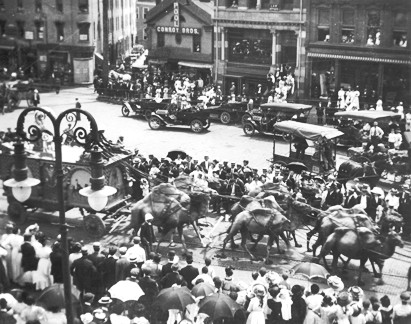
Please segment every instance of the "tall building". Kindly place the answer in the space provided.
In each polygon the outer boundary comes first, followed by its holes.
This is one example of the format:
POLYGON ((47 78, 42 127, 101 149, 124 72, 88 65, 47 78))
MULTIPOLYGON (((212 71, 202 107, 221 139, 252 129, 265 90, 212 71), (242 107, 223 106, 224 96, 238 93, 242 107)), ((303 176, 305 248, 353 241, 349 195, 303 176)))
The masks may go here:
MULTIPOLYGON (((4 0, 0 2, 0 68, 4 67, 14 71, 20 68, 30 77, 47 79, 53 73, 59 75, 64 83, 74 83, 79 84, 92 82, 95 69, 95 54, 100 57, 103 49, 103 0, 4 0)), ((132 45, 132 36, 135 31, 135 0, 108 0, 115 24, 111 24, 112 30, 111 41, 114 59, 122 54, 126 54, 132 45)))
POLYGON ((215 0, 216 4, 214 20, 214 28, 217 35, 215 47, 217 55, 215 56, 216 72, 215 79, 226 93, 233 82, 238 90, 245 84, 248 94, 252 96, 257 90, 258 84, 262 84, 263 88, 267 86, 267 74, 278 69, 288 71, 295 74, 295 97, 301 97, 304 88, 305 70, 305 27, 306 13, 305 0, 215 0))
POLYGON ((308 0, 307 55, 306 94, 311 98, 325 97, 330 96, 336 98, 336 93, 343 87, 346 91, 349 87, 360 90, 360 100, 374 105, 380 96, 385 104, 392 105, 400 101, 411 103, 410 97, 411 91, 411 53, 409 40, 411 36, 411 2, 407 0, 343 0, 308 0))
POLYGON ((147 13, 154 7, 156 6, 156 1, 154 0, 137 0, 136 5, 136 17, 137 31, 136 38, 135 42, 138 44, 143 44, 146 48, 148 44, 148 37, 146 21, 147 17, 147 13))

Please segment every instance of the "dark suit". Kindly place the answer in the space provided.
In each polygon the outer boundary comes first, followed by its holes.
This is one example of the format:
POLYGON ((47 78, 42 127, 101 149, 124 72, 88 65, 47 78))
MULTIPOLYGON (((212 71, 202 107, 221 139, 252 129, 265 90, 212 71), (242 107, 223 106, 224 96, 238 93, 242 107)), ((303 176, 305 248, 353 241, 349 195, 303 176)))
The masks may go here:
POLYGON ((130 277, 130 273, 132 269, 138 269, 140 272, 140 269, 137 263, 129 263, 129 264, 126 268, 125 266, 124 273, 125 277, 128 278, 130 277))
MULTIPOLYGON (((370 216, 374 221, 376 217, 376 215, 377 203, 374 197, 367 195, 366 202, 366 206, 365 210, 369 217, 370 216)), ((360 204, 362 195, 360 195, 357 199, 357 203, 360 204)))
POLYGON ((20 250, 21 248, 22 257, 21 264, 25 272, 28 271, 33 271, 37 270, 38 259, 36 257, 36 253, 34 247, 29 242, 25 242, 21 245, 20 250))
POLYGON ((90 313, 93 314, 93 312, 95 309, 94 307, 85 303, 83 303, 82 306, 82 314, 90 313))
POLYGON ((51 252, 50 254, 51 268, 51 275, 53 275, 54 281, 54 283, 63 283, 63 279, 62 260, 62 256, 61 252, 51 252))
POLYGON ((13 315, 11 315, 4 311, 0 311, 0 323, 3 324, 13 324, 17 323, 17 322, 13 315))
POLYGON ((407 193, 401 193, 399 199, 399 204, 398 211, 403 217, 404 222, 403 229, 403 236, 405 237, 410 235, 411 233, 411 198, 409 194, 407 193))
POLYGON ((116 259, 111 256, 109 256, 109 257, 103 260, 99 265, 98 269, 102 276, 102 279, 105 289, 110 289, 116 282, 116 267, 117 259, 116 259))
POLYGON ((154 291, 158 292, 158 286, 155 280, 149 277, 145 276, 139 280, 139 285, 146 295, 148 291, 154 292, 154 291))
POLYGON ((92 254, 88 255, 88 259, 92 262, 94 266, 97 270, 96 276, 93 278, 92 283, 93 288, 93 292, 97 297, 100 294, 104 293, 104 285, 102 281, 102 275, 98 267, 103 260, 105 260, 105 256, 98 251, 94 251, 92 254))
POLYGON ((187 287, 191 290, 193 287, 192 280, 196 278, 199 274, 199 270, 195 267, 192 265, 187 265, 186 267, 182 268, 179 272, 180 274, 184 279, 187 283, 187 287))
POLYGON ((326 204, 329 206, 341 205, 343 202, 343 196, 341 192, 341 191, 332 190, 328 192, 326 199, 326 204))
POLYGON ((115 279, 116 282, 123 280, 125 280, 127 276, 126 275, 126 270, 130 264, 130 263, 126 257, 122 256, 119 260, 117 260, 115 268, 116 268, 116 272, 115 279))
POLYGON ((209 166, 210 168, 210 163, 212 162, 208 161, 207 160, 207 164, 206 161, 204 161, 200 163, 201 168, 206 172, 208 172, 209 166))
POLYGON ((96 251, 89 255, 88 254, 88 258, 91 262, 92 261, 93 264, 96 268, 105 258, 105 256, 99 252, 96 252, 96 251))
POLYGON ((176 272, 172 272, 170 273, 169 273, 161 279, 160 284, 161 282, 162 289, 168 288, 172 287, 173 284, 176 284, 181 278, 181 286, 187 286, 187 284, 182 276, 180 275, 176 272))
POLYGON ((350 208, 354 207, 357 203, 357 199, 354 194, 347 196, 344 204, 344 208, 350 208))
POLYGON ((78 259, 73 262, 70 268, 71 273, 73 277, 73 282, 81 293, 86 292, 92 292, 92 283, 97 274, 97 269, 90 260, 86 256, 82 256, 82 257, 78 259))
POLYGON ((171 268, 172 264, 173 263, 169 262, 168 263, 162 266, 162 277, 166 276, 167 274, 172 272, 171 268))
POLYGON ((152 249, 152 245, 156 240, 155 233, 154 235, 153 225, 146 222, 144 222, 141 227, 140 236, 142 244, 142 247, 146 250, 146 254, 150 253, 152 249))

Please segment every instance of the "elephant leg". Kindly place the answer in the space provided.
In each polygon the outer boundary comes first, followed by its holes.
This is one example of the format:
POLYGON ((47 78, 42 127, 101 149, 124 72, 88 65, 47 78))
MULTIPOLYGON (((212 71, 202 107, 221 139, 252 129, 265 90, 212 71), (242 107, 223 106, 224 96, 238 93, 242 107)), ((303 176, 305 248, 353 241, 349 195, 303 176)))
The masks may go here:
POLYGON ((290 231, 291 234, 293 238, 295 245, 295 247, 300 248, 298 247, 302 247, 302 245, 298 243, 296 238, 295 231, 290 231))
POLYGON ((255 260, 255 258, 251 252, 249 250, 246 243, 247 243, 248 231, 249 230, 245 228, 241 230, 241 234, 242 238, 241 245, 243 249, 244 250, 249 254, 251 261, 255 260))
POLYGON ((312 250, 314 258, 316 255, 316 251, 318 247, 323 245, 324 241, 323 243, 322 235, 320 234, 319 234, 317 239, 315 243, 312 246, 312 250))
MULTIPOLYGON (((288 238, 287 240, 286 236, 284 232, 282 232, 279 234, 279 238, 280 237, 283 239, 287 246, 288 249, 290 245, 288 238)), ((283 254, 286 252, 280 248, 279 243, 279 239, 277 243, 278 252, 279 254, 283 254)))
POLYGON ((351 260, 350 258, 347 258, 347 260, 343 260, 343 259, 340 255, 340 259, 341 259, 343 263, 343 267, 342 271, 343 273, 347 273, 348 271, 347 269, 349 264, 351 260))
MULTIPOLYGON (((254 244, 252 248, 251 247, 251 251, 256 251, 257 246, 259 242, 260 242, 263 237, 263 234, 259 234, 256 240, 254 240, 254 244)), ((252 237, 251 233, 250 236, 252 237)))
POLYGON ((163 228, 162 232, 161 233, 160 240, 159 238, 156 250, 156 253, 158 253, 160 246, 163 241, 165 241, 165 239, 168 233, 171 229, 172 228, 163 228))
POLYGON ((358 277, 357 281, 357 285, 360 286, 364 286, 365 284, 362 280, 362 275, 364 267, 365 269, 365 265, 366 263, 368 258, 362 258, 360 261, 360 265, 358 277))
POLYGON ((310 241, 312 237, 315 233, 316 232, 315 227, 314 229, 308 232, 306 236, 306 240, 307 252, 311 252, 313 251, 310 247, 310 241))
MULTIPOLYGON (((234 238, 236 234, 234 234, 231 238, 231 248, 234 249, 238 248, 240 247, 236 244, 235 243, 234 238)), ((231 226, 233 226, 232 224, 231 226)))
POLYGON ((221 257, 224 258, 226 258, 225 252, 226 248, 226 245, 230 240, 233 244, 233 239, 236 234, 237 234, 238 230, 238 229, 235 228, 234 225, 232 225, 230 231, 226 237, 223 242, 223 249, 221 257))
POLYGON ((177 228, 180 239, 184 250, 184 253, 187 254, 188 252, 185 241, 185 238, 183 232, 183 225, 179 225, 177 228))
MULTIPOLYGON (((333 253, 332 268, 334 272, 334 273, 339 274, 338 263, 338 259, 340 255, 339 252, 334 250, 333 253)), ((325 262, 325 257, 323 254, 323 259, 325 262)))
POLYGON ((272 261, 270 261, 270 251, 273 244, 273 241, 276 240, 278 247, 279 241, 279 237, 276 235, 270 235, 269 238, 267 245, 267 254, 265 263, 268 265, 272 264, 272 261))

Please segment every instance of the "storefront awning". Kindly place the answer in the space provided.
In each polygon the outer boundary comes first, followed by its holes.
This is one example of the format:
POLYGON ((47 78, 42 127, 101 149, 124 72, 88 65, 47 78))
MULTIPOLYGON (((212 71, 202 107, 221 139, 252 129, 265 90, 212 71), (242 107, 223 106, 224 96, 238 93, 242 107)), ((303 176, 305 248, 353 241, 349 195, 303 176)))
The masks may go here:
POLYGON ((309 52, 308 55, 309 57, 328 58, 344 60, 366 61, 371 62, 389 63, 394 64, 411 64, 411 60, 392 59, 367 56, 359 56, 347 55, 333 54, 319 53, 315 53, 309 52))
POLYGON ((213 65, 211 64, 202 63, 190 62, 181 61, 177 63, 179 64, 177 65, 191 67, 195 68, 206 69, 212 69, 213 67, 213 65))

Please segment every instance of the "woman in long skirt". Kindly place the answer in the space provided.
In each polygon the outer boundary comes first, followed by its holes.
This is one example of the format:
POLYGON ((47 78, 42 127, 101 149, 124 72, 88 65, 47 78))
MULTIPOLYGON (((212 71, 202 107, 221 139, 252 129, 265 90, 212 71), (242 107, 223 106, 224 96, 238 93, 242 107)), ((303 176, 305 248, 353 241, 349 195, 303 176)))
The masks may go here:
POLYGON ((267 288, 262 285, 255 285, 253 290, 256 297, 252 298, 249 304, 247 311, 250 313, 247 320, 247 324, 265 324, 265 315, 264 311, 266 310, 267 302, 266 297, 267 288))
POLYGON ((0 241, 0 245, 6 250, 7 254, 4 259, 3 262, 4 262, 4 266, 8 276, 10 276, 11 270, 11 263, 12 265, 11 256, 11 247, 8 243, 9 238, 13 236, 12 232, 14 227, 13 224, 9 223, 6 226, 6 233, 4 233, 1 237, 0 241))
POLYGON ((52 251, 50 247, 46 245, 48 241, 46 237, 43 237, 40 241, 42 247, 36 250, 37 255, 39 258, 38 266, 37 267, 37 271, 33 272, 33 282, 36 286, 36 290, 42 290, 48 287, 53 284, 53 279, 51 275, 51 267, 50 254, 52 251))
POLYGON ((23 272, 21 265, 22 254, 20 252, 20 247, 24 242, 23 236, 19 234, 19 229, 15 227, 14 229, 13 227, 12 233, 7 239, 7 244, 11 249, 11 264, 9 277, 11 281, 15 282, 16 280, 23 272))

